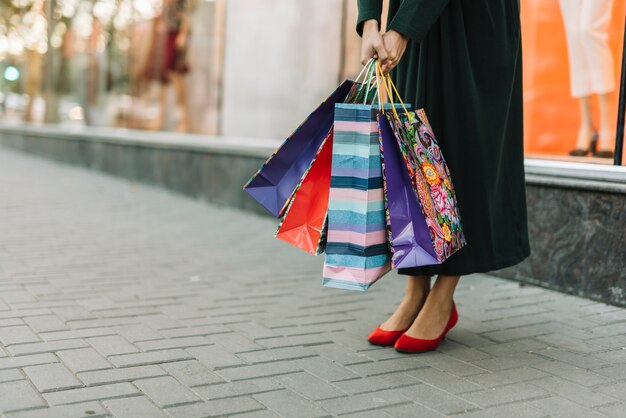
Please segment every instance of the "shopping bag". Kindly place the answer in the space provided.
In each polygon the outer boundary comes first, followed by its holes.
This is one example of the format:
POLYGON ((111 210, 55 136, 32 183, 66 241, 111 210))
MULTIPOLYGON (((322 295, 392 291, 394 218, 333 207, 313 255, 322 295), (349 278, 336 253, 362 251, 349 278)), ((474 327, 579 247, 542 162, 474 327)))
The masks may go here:
POLYGON ((376 116, 378 112, 377 106, 366 104, 335 104, 334 135, 332 154, 331 181, 328 209, 328 227, 325 262, 323 269, 323 286, 355 290, 366 290, 391 269, 390 253, 387 241, 380 149, 376 116))
POLYGON ((330 130, 333 123, 334 104, 344 101, 356 82, 346 80, 322 103, 307 118, 283 143, 268 159, 244 186, 244 190, 277 218, 281 217, 296 188, 330 130))
POLYGON ((331 180, 331 167, 333 135, 332 129, 322 144, 310 167, 305 173, 302 181, 297 187, 284 215, 283 219, 278 228, 275 236, 287 242, 312 254, 317 255, 324 251, 326 240, 326 225, 330 184, 331 180))
POLYGON ((421 209, 417 195, 414 191, 413 185, 393 131, 386 116, 381 114, 378 118, 379 137, 381 150, 384 185, 384 195, 387 208, 386 216, 388 237, 392 254, 392 268, 399 268, 438 264, 438 260, 432 243, 429 229, 421 209))
MULTIPOLYGON (((425 265, 440 264, 466 244, 451 176, 424 110, 397 112, 393 107, 391 112, 387 112, 379 118, 380 140, 384 155, 387 201, 389 212, 387 220, 390 232, 390 247, 393 254, 392 261, 394 268, 415 267, 425 265), (399 156, 404 164, 398 164, 399 156), (395 138, 395 145, 391 139, 395 138)), ((398 92, 388 76, 386 78, 390 92, 398 92)))

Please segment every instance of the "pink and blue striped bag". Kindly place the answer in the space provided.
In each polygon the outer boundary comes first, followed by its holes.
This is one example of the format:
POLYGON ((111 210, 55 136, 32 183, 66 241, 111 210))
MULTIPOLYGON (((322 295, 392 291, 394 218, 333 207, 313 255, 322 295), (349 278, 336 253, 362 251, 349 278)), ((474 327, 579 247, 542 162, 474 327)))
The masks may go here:
POLYGON ((354 290, 366 290, 391 269, 391 254, 387 239, 381 158, 377 123, 378 105, 338 103, 335 107, 334 134, 328 214, 326 254, 323 272, 323 286, 354 290))

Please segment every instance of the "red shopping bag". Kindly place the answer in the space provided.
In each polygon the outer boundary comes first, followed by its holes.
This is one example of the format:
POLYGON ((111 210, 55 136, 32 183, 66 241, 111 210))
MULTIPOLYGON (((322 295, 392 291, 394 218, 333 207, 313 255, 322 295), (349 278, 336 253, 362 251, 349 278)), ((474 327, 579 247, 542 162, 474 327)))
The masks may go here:
POLYGON ((326 227, 331 175, 333 131, 332 129, 320 147, 316 156, 295 192, 275 235, 278 238, 287 242, 312 254, 317 255, 324 251, 326 240, 326 227))

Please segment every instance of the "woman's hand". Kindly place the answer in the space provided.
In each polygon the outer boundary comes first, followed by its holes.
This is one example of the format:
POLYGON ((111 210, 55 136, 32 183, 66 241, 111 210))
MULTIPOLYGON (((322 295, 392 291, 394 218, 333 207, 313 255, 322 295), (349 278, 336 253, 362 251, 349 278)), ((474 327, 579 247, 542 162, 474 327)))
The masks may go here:
POLYGON ((372 58, 379 59, 381 63, 387 60, 387 52, 384 47, 383 38, 379 31, 378 24, 378 20, 372 19, 364 22, 363 27, 361 53, 361 62, 364 66, 372 58))
POLYGON ((382 35, 383 43, 383 48, 386 52, 386 60, 380 59, 382 69, 385 74, 389 73, 399 62, 405 52, 408 42, 408 38, 400 33, 393 30, 391 30, 382 35))

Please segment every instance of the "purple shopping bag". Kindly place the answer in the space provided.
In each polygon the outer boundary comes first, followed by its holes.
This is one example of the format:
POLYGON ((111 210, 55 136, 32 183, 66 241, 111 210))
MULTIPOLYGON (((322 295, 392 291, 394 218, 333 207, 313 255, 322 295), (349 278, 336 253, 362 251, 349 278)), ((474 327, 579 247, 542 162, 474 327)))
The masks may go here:
POLYGON ((283 143, 261 167, 257 172, 244 186, 244 190, 249 194, 277 218, 282 216, 297 186, 310 165, 324 140, 328 135, 333 125, 334 109, 335 103, 343 103, 356 82, 346 80, 322 103, 307 118, 283 143))
POLYGON ((417 196, 414 191, 411 179, 394 133, 385 114, 378 114, 378 120, 379 138, 381 151, 384 183, 384 193, 387 210, 386 217, 388 238, 392 252, 392 268, 399 268, 438 264, 439 263, 428 227, 417 196))

